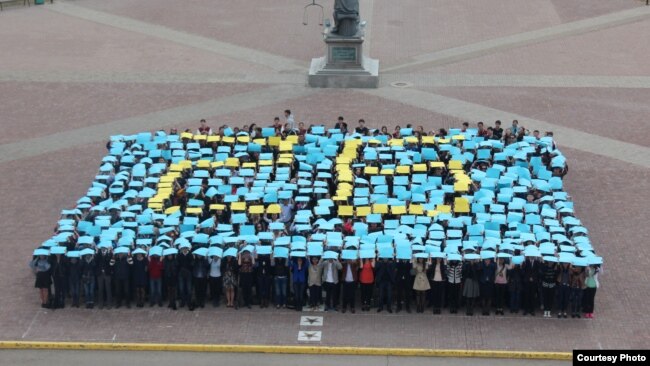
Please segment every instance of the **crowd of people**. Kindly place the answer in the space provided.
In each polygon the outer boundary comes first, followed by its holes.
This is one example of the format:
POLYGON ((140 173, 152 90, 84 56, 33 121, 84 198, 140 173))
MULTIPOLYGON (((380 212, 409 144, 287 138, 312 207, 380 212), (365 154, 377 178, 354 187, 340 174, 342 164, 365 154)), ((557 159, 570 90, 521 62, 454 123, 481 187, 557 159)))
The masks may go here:
POLYGON ((462 307, 470 317, 476 307, 483 315, 543 311, 544 317, 592 317, 603 259, 595 254, 586 229, 574 214, 573 203, 561 184, 569 169, 550 132, 529 131, 515 121, 509 127, 463 124, 461 128, 426 132, 422 126, 369 129, 362 118, 352 130, 341 116, 333 128, 296 122, 291 111, 285 110, 283 124, 277 116, 270 127, 247 126, 211 128, 204 119, 196 132, 160 131, 112 137, 94 183, 73 209, 63 210, 54 235, 35 250, 30 265, 35 274, 42 306, 54 309, 69 305, 106 308, 136 305, 201 308, 208 304, 233 308, 269 307, 334 311, 424 311, 457 313, 462 307))

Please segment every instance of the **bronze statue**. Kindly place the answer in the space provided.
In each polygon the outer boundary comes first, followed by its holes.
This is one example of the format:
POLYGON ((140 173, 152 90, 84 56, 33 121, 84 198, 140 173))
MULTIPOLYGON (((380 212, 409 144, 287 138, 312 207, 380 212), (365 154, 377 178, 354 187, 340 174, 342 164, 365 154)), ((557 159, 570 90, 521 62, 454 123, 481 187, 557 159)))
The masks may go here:
POLYGON ((334 26, 331 30, 331 34, 337 34, 341 36, 354 36, 357 32, 359 22, 360 18, 359 13, 359 0, 335 0, 334 5, 334 12, 333 16, 334 22, 334 26))

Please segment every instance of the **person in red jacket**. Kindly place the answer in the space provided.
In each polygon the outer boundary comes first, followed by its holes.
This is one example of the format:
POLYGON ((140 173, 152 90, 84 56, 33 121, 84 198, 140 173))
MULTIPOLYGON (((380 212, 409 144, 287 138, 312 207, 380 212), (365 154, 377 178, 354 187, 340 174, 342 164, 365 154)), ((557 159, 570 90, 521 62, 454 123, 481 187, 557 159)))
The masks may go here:
POLYGON ((164 265, 160 257, 156 255, 152 255, 149 260, 148 270, 150 287, 149 300, 150 306, 153 307, 156 302, 160 308, 162 305, 162 274, 164 267, 164 265))

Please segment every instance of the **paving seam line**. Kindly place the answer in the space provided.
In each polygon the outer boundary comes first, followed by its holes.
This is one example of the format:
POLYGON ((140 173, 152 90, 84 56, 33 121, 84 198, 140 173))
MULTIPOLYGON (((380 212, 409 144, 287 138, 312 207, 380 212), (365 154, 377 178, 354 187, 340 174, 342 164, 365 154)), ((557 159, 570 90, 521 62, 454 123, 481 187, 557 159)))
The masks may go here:
POLYGON ((547 360, 572 360, 572 352, 503 351, 495 350, 430 349, 400 348, 346 347, 311 346, 251 345, 188 344, 142 343, 109 343, 87 342, 49 342, 27 341, 0 341, 0 349, 27 350, 90 350, 113 351, 161 351, 194 352, 243 353, 303 354, 339 355, 378 356, 443 357, 472 358, 536 359, 547 360))

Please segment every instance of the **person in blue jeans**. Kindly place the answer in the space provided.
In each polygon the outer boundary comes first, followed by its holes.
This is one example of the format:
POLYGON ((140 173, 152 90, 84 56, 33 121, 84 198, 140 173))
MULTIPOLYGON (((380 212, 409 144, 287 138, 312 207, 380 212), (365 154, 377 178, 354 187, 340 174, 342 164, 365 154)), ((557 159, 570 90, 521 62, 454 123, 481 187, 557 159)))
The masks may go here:
POLYGON ((89 254, 82 257, 80 263, 80 267, 81 283, 83 287, 84 291, 84 296, 85 300, 86 308, 94 308, 94 299, 96 279, 98 269, 96 260, 93 254, 89 254))
POLYGON ((292 277, 294 295, 295 311, 301 311, 304 303, 304 296, 306 284, 307 276, 307 270, 309 266, 308 260, 306 261, 301 257, 293 258, 290 264, 290 266, 292 277))
POLYGON ((274 278, 274 284, 275 304, 277 309, 286 307, 287 287, 288 283, 289 267, 287 264, 287 258, 276 258, 272 256, 271 259, 271 264, 273 268, 274 278))

